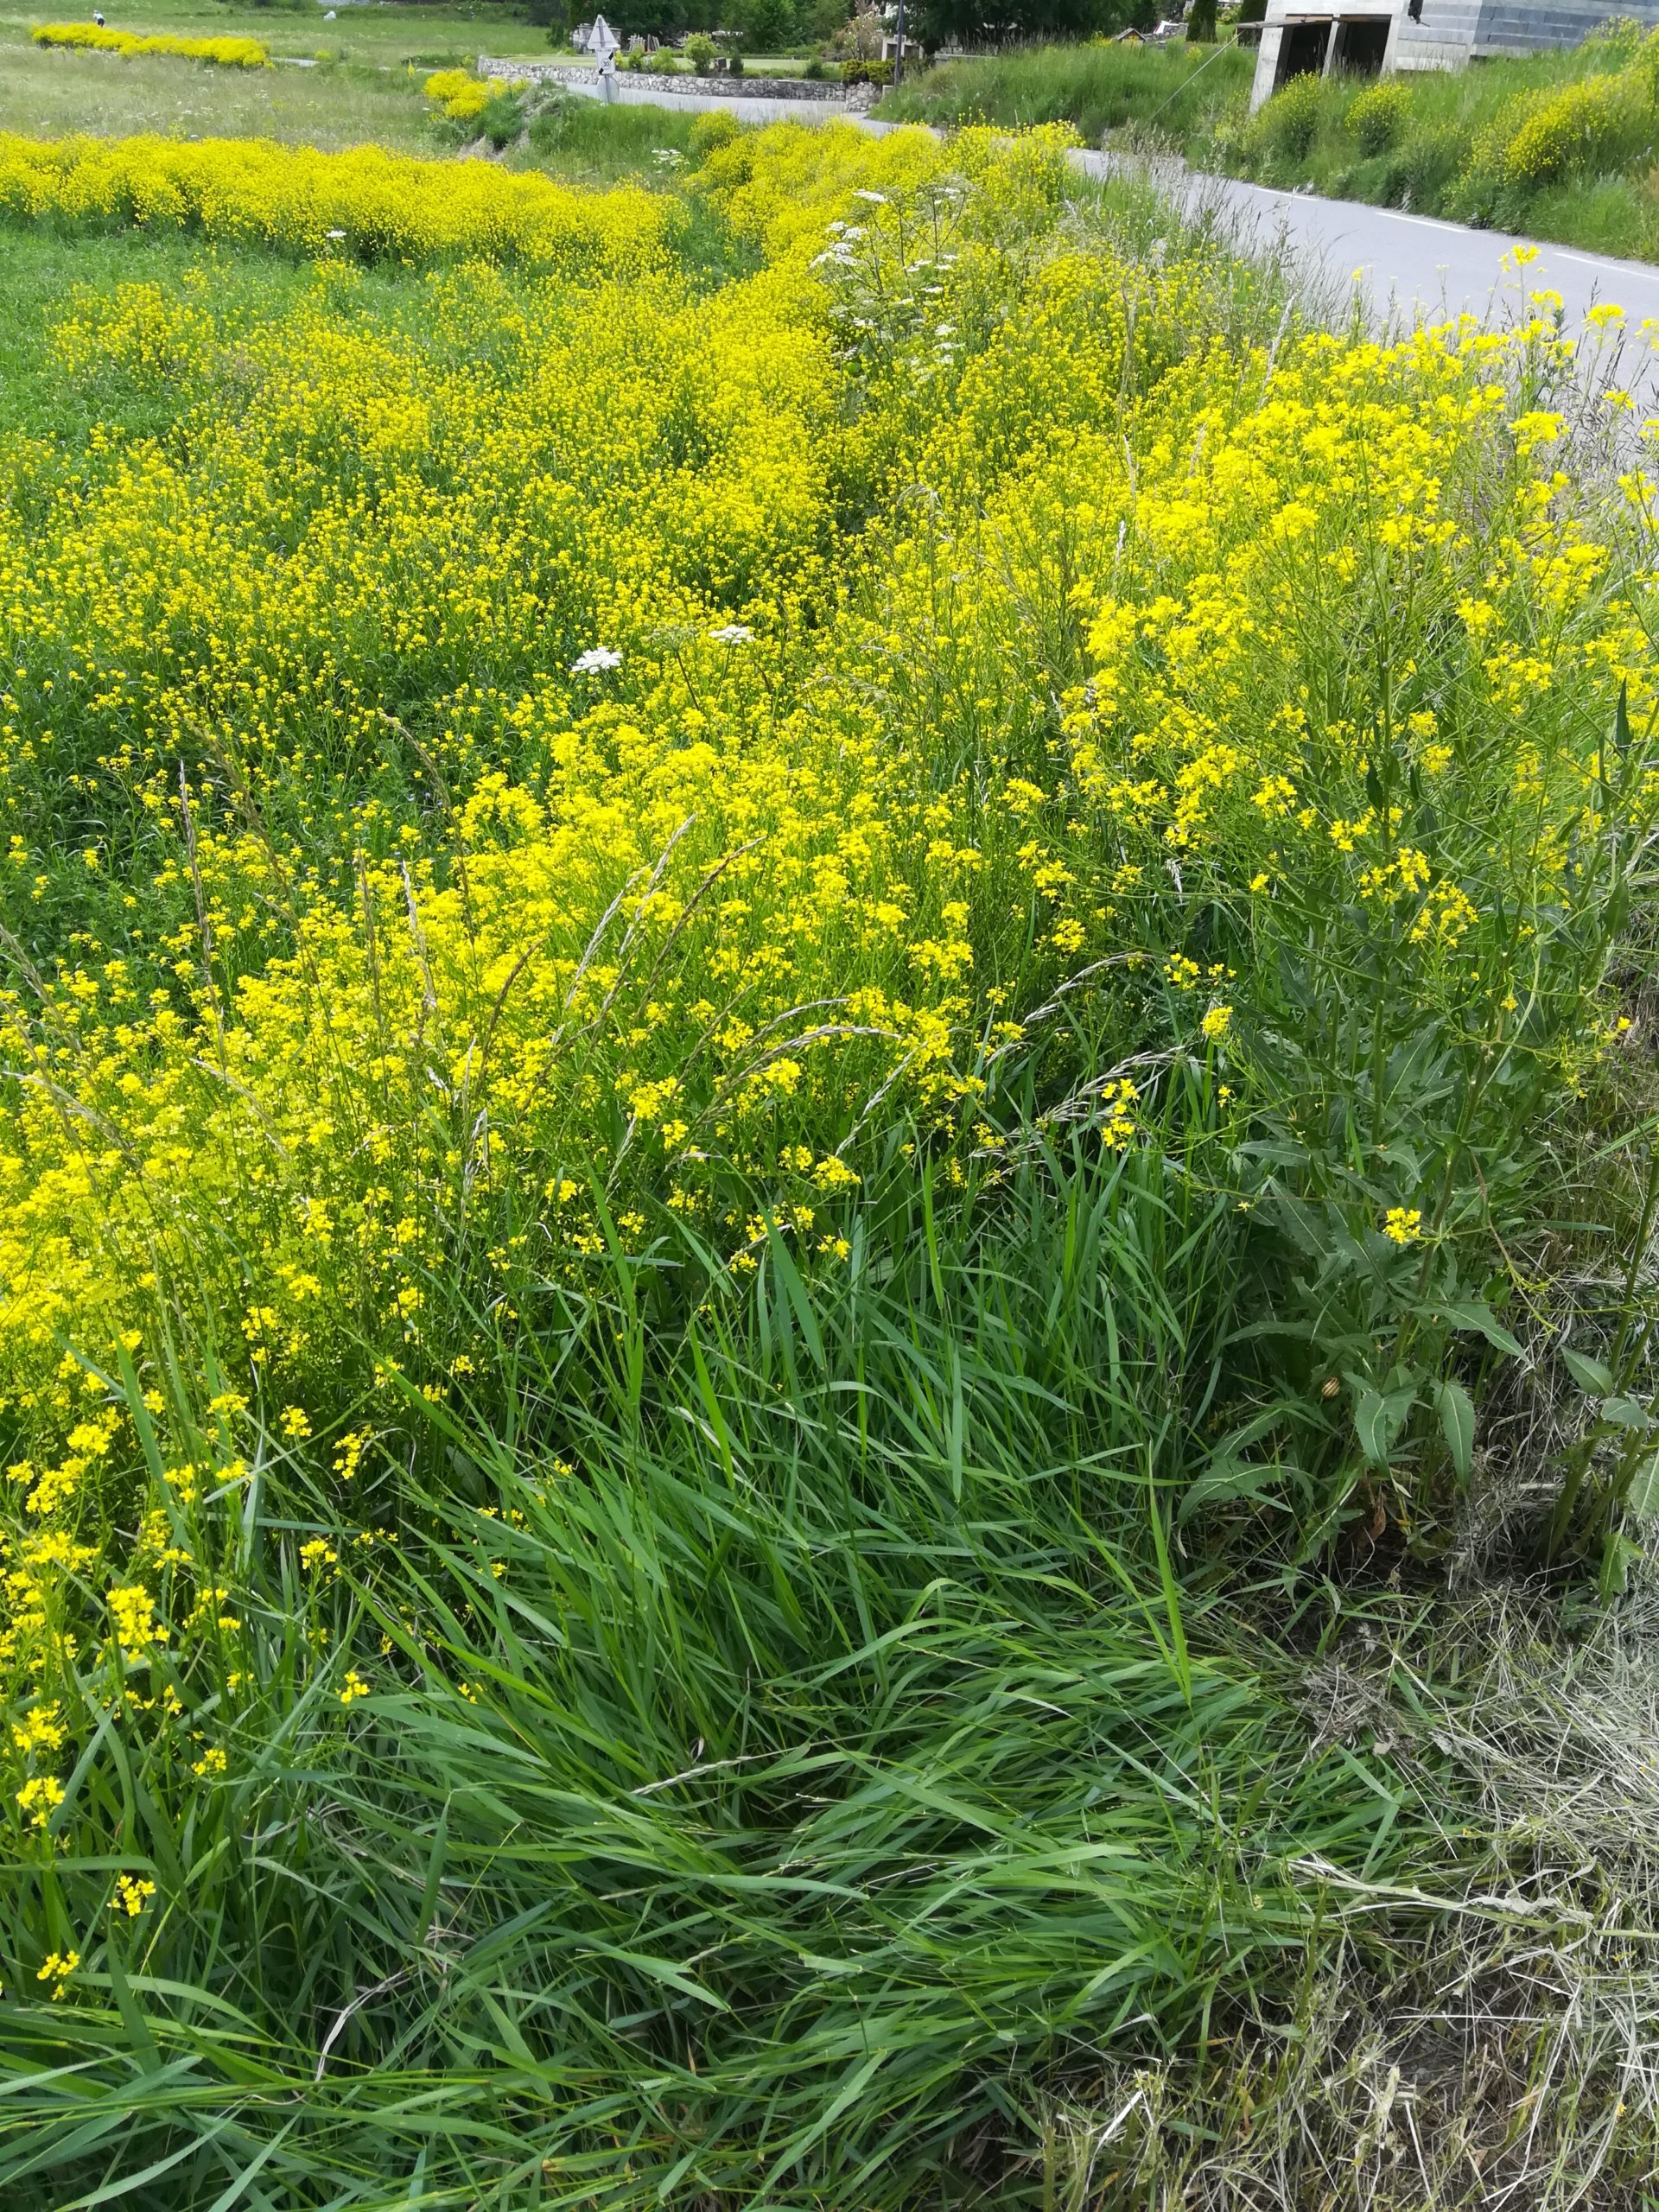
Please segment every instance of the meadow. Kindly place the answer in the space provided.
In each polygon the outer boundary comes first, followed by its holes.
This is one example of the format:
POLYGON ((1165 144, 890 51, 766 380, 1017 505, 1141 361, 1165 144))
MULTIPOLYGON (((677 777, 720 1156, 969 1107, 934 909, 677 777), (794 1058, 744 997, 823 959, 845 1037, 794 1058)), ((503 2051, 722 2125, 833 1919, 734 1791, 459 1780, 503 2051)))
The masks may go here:
MULTIPOLYGON (((108 137, 156 131, 173 137, 256 137, 340 149, 369 142, 399 151, 431 154, 448 150, 429 126, 418 86, 429 71, 472 65, 479 53, 548 58, 548 35, 505 7, 479 0, 473 9, 418 4, 347 6, 328 22, 322 10, 226 4, 226 0, 116 0, 105 12, 117 32, 196 41, 226 37, 252 40, 267 49, 275 65, 269 69, 208 70, 166 54, 138 55, 43 48, 31 35, 48 16, 0 13, 0 128, 42 137, 89 131, 108 137)), ((601 151, 593 175, 603 181, 615 170, 601 151)))
POLYGON ((0 134, 0 2183, 19 2207, 764 2206, 1438 2204, 1640 2204, 1656 2162, 1652 1632, 1655 1148, 1649 909, 1656 810, 1651 347, 1610 308, 1577 352, 1544 312, 1506 332, 1324 330, 1207 218, 1183 226, 1143 184, 1084 185, 1057 130, 929 135, 626 121, 601 192, 516 160, 444 162, 417 83, 398 82, 414 138, 388 148, 172 134, 0 134))

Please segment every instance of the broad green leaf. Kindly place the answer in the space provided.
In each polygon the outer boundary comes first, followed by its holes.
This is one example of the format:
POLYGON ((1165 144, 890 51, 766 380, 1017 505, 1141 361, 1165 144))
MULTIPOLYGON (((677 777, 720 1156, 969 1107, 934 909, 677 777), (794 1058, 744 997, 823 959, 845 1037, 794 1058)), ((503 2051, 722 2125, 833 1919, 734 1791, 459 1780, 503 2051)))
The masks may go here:
POLYGON ((1440 1423, 1459 1481, 1466 1481, 1471 1470, 1475 1429, 1474 1408, 1466 1390, 1455 1380, 1446 1380, 1439 1385, 1437 1395, 1440 1423))
POLYGON ((1611 1370, 1600 1361, 1576 1351, 1564 1344, 1560 1348, 1561 1356, 1570 1372, 1581 1389, 1590 1395, 1599 1397, 1606 1396, 1613 1391, 1614 1380, 1611 1370))
POLYGON ((1638 1431, 1646 1430, 1653 1425, 1653 1418, 1648 1409, 1634 1398, 1624 1395, 1605 1398, 1601 1407, 1601 1417, 1620 1427, 1638 1431))
POLYGON ((1659 1512, 1659 1452, 1653 1452, 1639 1463, 1630 1479, 1624 1499, 1625 1511, 1634 1520, 1642 1522, 1650 1520, 1659 1512))
POLYGON ((1356 1430, 1363 1455, 1376 1466, 1387 1468, 1390 1446, 1416 1399, 1415 1387, 1408 1385, 1382 1395, 1368 1387, 1361 1390, 1353 1414, 1356 1430))
POLYGON ((1520 1357, 1523 1349, 1516 1338, 1503 1326, 1484 1300, 1471 1299, 1440 1304, 1433 1308, 1453 1329, 1477 1332, 1497 1349, 1513 1357, 1520 1357))
POLYGON ((1599 1593, 1604 1602, 1623 1594, 1628 1584, 1630 1568, 1642 1558, 1642 1549, 1617 1530, 1609 1530, 1605 1539, 1602 1561, 1599 1578, 1599 1593))

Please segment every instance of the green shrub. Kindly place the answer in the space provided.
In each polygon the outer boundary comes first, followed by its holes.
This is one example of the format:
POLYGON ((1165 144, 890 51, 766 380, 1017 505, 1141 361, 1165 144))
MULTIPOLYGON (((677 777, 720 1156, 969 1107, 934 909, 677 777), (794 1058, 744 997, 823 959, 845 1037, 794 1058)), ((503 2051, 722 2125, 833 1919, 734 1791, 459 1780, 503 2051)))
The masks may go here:
POLYGON ((1366 87, 1351 102, 1344 118, 1345 126, 1368 156, 1382 155, 1395 143, 1408 120, 1411 106, 1410 93, 1399 79, 1389 79, 1366 87))
POLYGON ((683 53, 697 75, 703 76, 710 73, 716 52, 713 41, 704 33, 697 31, 686 39, 683 53))
POLYGON ((1298 162, 1307 156, 1316 135, 1324 86, 1322 78, 1311 73, 1296 77, 1269 99, 1255 118, 1243 139, 1247 153, 1258 158, 1266 156, 1298 162))
POLYGON ((525 118, 522 99, 517 93, 507 93, 492 99, 478 118, 478 130, 498 151, 517 141, 524 131, 525 118))
POLYGON ((1389 196, 1402 206, 1438 207, 1442 195, 1457 175, 1466 150, 1466 137, 1455 124, 1415 129, 1401 144, 1389 170, 1389 196))
POLYGON ((688 137, 688 150, 693 160, 700 162, 715 150, 737 140, 741 135, 740 126, 730 114, 716 111, 698 115, 690 124, 688 137))
POLYGON ((543 156, 554 149, 562 141, 574 102, 566 97, 556 96, 539 107, 528 126, 528 138, 531 150, 543 156))
POLYGON ((1502 172, 1505 181, 1514 186, 1534 187, 1610 165, 1653 122, 1640 80, 1632 73, 1592 77, 1567 87, 1534 110, 1521 124, 1503 150, 1502 172))

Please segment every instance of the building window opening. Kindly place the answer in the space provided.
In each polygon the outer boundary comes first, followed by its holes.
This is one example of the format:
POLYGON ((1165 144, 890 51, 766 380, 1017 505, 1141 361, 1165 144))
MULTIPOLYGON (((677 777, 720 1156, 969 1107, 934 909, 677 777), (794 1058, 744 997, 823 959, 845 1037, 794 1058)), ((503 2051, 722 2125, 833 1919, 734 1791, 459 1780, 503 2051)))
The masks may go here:
POLYGON ((1369 18, 1341 21, 1336 27, 1336 41, 1332 68, 1352 74, 1373 77, 1381 73, 1388 47, 1389 25, 1387 19, 1369 18))
POLYGON ((1327 18, 1322 20, 1287 23, 1283 33, 1275 84, 1275 90, 1300 75, 1323 73, 1333 23, 1327 18))

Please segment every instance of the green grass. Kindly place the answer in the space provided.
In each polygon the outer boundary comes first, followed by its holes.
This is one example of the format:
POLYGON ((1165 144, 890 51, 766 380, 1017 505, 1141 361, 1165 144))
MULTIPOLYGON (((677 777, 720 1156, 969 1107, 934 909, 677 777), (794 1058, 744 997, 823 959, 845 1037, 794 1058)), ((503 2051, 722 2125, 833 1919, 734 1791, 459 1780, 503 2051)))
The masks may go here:
MULTIPOLYGON (((302 1675, 304 1599, 276 1581, 246 1624, 264 1694, 240 1715, 235 1786, 201 1788, 183 1828, 113 1736, 81 1764, 75 1790, 174 1900, 60 2010, 0 2007, 10 2202, 60 2206, 118 2171, 140 2205, 207 2203, 229 2175, 257 2176, 267 2202, 639 2205, 717 2197, 782 2204, 1046 2201, 1023 2159, 1047 2084, 1087 2078, 1106 2042, 1166 2057, 1308 1970, 1344 1920, 1327 1876, 1436 1859, 1434 1815, 1376 1755, 1308 1750, 1285 1662, 1160 1572, 1166 1519, 1229 1306, 1225 1250, 1144 1155, 1102 1166, 1076 1153, 1046 1162, 1001 1205, 938 1240, 919 1194, 836 1290, 805 1292, 781 1243, 761 1265, 748 1304, 630 1351, 645 1281, 625 1265, 557 1331, 500 1352, 506 1419, 435 1413, 402 1502, 403 1550, 321 1601, 337 1630, 385 1632, 404 1681, 359 1726, 302 1675), (574 1475, 531 1440, 557 1405, 574 1475)), ((81 1870, 75 1858, 12 1878, 0 1921, 14 1952, 81 1870)), ((272 1532, 314 1522, 305 1492, 272 1487, 262 1509, 272 1532)))
POLYGON ((884 117, 953 126, 981 120, 1015 128, 1061 121, 1072 123, 1090 143, 1126 127, 1156 130, 1176 144, 1203 127, 1212 111, 1231 111, 1248 97, 1254 57, 1231 48, 1205 48, 1178 42, 1158 48, 1107 45, 1052 47, 944 63, 882 98, 877 111, 884 117))
POLYGON ((397 72, 353 66, 249 72, 211 71, 164 59, 0 47, 0 129, 41 137, 60 137, 84 131, 112 137, 150 131, 179 137, 257 137, 333 150, 372 142, 398 152, 430 154, 439 149, 417 86, 397 72))
POLYGON ((663 179, 669 174, 657 156, 667 150, 686 156, 695 117, 683 111, 647 105, 608 106, 575 97, 558 102, 531 123, 527 151, 522 158, 572 182, 596 189, 629 177, 663 179))
MULTIPOLYGON (((275 55, 308 56, 326 47, 356 60, 397 67, 410 58, 469 59, 480 52, 548 57, 550 50, 548 33, 525 22, 518 10, 499 0, 474 0, 474 4, 423 4, 417 0, 370 0, 370 4, 340 8, 334 23, 324 22, 325 7, 312 0, 303 8, 250 6, 245 0, 108 0, 102 9, 111 27, 142 35, 162 32, 198 35, 248 35, 263 41, 275 55)), ((27 41, 32 27, 40 22, 90 20, 91 7, 71 6, 21 10, 11 5, 0 11, 0 50, 27 41)))

